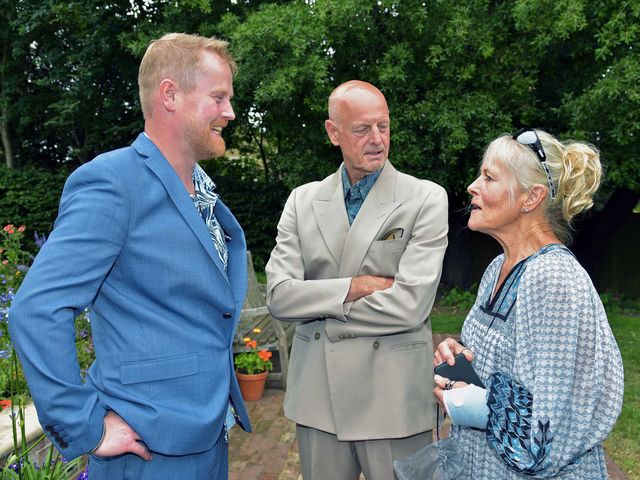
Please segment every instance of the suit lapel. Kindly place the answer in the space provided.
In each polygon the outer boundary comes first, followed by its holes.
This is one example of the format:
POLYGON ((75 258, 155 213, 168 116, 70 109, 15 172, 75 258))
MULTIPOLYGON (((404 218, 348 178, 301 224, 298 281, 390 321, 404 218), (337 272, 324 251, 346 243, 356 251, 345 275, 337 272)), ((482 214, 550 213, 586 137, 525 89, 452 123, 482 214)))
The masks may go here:
POLYGON ((223 267, 208 230, 202 218, 193 203, 188 193, 172 167, 153 143, 147 136, 141 133, 132 145, 140 154, 146 157, 145 163, 154 173, 163 185, 169 196, 181 215, 200 242, 225 279, 227 275, 223 267))
POLYGON ((347 234, 340 263, 339 277, 345 277, 358 275, 363 260, 372 242, 378 239, 381 233, 380 229, 388 217, 401 204, 395 201, 395 193, 397 172, 391 163, 387 161, 380 175, 365 200, 347 234))
POLYGON ((350 227, 349 225, 341 180, 341 168, 337 173, 333 175, 326 180, 328 184, 326 188, 327 195, 327 199, 320 199, 312 201, 312 206, 315 218, 323 239, 335 261, 338 266, 342 257, 346 239, 350 227))
POLYGON ((215 208, 215 215, 224 231, 229 237, 227 242, 228 250, 228 267, 227 276, 237 303, 242 305, 247 287, 247 266, 246 243, 245 237, 242 228, 227 206, 222 201, 219 196, 215 208))

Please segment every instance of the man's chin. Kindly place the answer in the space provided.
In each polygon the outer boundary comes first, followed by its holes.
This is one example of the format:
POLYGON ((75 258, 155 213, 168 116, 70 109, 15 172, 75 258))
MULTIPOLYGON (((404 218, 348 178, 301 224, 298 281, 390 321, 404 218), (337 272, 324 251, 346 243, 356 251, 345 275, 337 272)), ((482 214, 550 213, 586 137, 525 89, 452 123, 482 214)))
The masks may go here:
POLYGON ((382 157, 377 159, 375 158, 370 160, 368 166, 368 170, 369 168, 370 172, 374 172, 378 170, 383 167, 387 160, 387 158, 383 156, 380 156, 382 157))
POLYGON ((210 149, 211 157, 209 158, 216 158, 224 156, 226 150, 226 146, 224 140, 220 139, 212 145, 211 151, 210 149))

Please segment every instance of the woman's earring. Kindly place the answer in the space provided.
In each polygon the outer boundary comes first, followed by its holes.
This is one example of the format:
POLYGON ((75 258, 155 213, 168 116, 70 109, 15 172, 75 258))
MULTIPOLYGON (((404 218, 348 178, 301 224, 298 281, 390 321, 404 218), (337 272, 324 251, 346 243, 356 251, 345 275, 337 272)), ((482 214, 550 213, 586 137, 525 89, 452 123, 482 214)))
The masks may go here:
POLYGON ((528 213, 529 210, 526 208, 522 208, 521 212, 524 213, 528 213))

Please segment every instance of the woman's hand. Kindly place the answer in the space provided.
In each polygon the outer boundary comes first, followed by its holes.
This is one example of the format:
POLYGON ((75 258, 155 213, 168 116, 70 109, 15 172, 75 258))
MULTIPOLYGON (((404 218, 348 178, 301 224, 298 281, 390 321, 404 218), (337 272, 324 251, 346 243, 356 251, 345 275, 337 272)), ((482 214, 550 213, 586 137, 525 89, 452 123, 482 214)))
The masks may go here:
POLYGON ((449 413, 447 409, 443 400, 443 394, 445 390, 453 388, 461 388, 467 386, 468 384, 464 382, 460 381, 452 381, 449 379, 436 374, 434 377, 435 389, 434 387, 433 393, 435 397, 443 411, 449 413))
MULTIPOLYGON (((470 349, 468 349, 452 338, 447 338, 440 343, 435 351, 433 363, 434 367, 446 361, 452 367, 455 363, 455 356, 461 353, 463 353, 468 361, 472 361, 474 356, 470 349)), ((452 388, 460 388, 468 385, 467 383, 458 381, 451 383, 450 379, 435 374, 434 379, 435 386, 433 393, 437 400, 443 410, 448 413, 443 401, 443 393, 445 389, 452 388)))
POLYGON ((474 356, 470 349, 465 347, 452 338, 447 338, 440 343, 435 351, 433 363, 434 367, 443 362, 447 362, 452 367, 455 363, 455 356, 463 352, 468 361, 472 361, 474 356))

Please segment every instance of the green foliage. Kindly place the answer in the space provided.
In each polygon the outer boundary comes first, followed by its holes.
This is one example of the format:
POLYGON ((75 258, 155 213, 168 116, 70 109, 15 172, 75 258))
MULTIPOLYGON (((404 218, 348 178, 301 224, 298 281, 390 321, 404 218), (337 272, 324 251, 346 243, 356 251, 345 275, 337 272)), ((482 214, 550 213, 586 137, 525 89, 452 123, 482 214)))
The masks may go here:
POLYGON ((216 190, 225 204, 229 206, 243 228, 245 233, 248 248, 251 252, 255 267, 257 271, 262 271, 275 244, 275 239, 277 232, 277 223, 284 204, 289 193, 289 189, 281 182, 264 180, 264 172, 258 168, 253 160, 242 157, 238 159, 219 159, 201 163, 203 167, 216 184, 216 190))
POLYGON ((2 0, 12 6, 3 10, 6 17, 6 45, 11 52, 8 75, 0 93, 0 97, 7 99, 7 119, 16 156, 22 164, 35 163, 54 166, 62 162, 85 163, 99 152, 110 149, 111 145, 127 143, 142 126, 138 108, 136 88, 137 62, 118 39, 118 32, 133 30, 136 20, 129 12, 131 5, 128 0, 72 2, 24 2, 12 0, 2 0), (21 86, 21 94, 11 96, 14 83, 21 86))
POLYGON ((485 144, 494 137, 524 124, 544 127, 561 136, 572 135, 592 141, 605 150, 612 185, 640 189, 637 143, 640 109, 638 37, 640 9, 632 0, 517 0, 512 2, 395 0, 237 1, 133 2, 126 0, 74 2, 27 2, 0 0, 0 20, 7 28, 0 33, 4 54, 0 68, 0 124, 6 126, 16 154, 22 163, 55 164, 87 161, 99 152, 126 145, 143 126, 137 99, 137 66, 149 40, 172 30, 228 37, 239 63, 235 102, 238 118, 227 131, 233 135, 229 144, 261 162, 265 177, 282 180, 289 187, 320 178, 334 170, 341 160, 338 150, 330 146, 323 128, 328 94, 341 82, 355 77, 373 82, 387 94, 393 121, 392 161, 404 171, 441 182, 451 194, 454 209, 466 200, 465 188, 474 175, 485 144))
POLYGON ((438 181, 448 189, 454 209, 466 201, 465 188, 475 174, 484 146, 498 135, 525 124, 543 127, 560 136, 575 134, 605 147, 616 159, 609 163, 615 184, 636 187, 640 173, 632 134, 621 143, 621 133, 637 133, 639 108, 629 108, 638 95, 637 49, 628 48, 636 40, 638 8, 629 2, 522 0, 497 4, 483 0, 448 2, 346 0, 339 2, 322 0, 268 4, 224 16, 219 28, 229 39, 240 66, 236 91, 238 119, 232 143, 260 153, 270 175, 282 179, 290 187, 323 177, 340 163, 339 151, 330 147, 323 128, 328 94, 341 82, 355 77, 375 83, 386 94, 392 115, 392 161, 403 171, 438 181))
POLYGON ((36 247, 33 238, 34 231, 46 235, 50 232, 56 217, 59 201, 63 186, 69 172, 66 168, 51 170, 34 167, 19 169, 10 169, 0 166, 0 225, 4 226, 10 223, 27 226, 25 242, 25 247, 30 253, 35 253, 36 247))
POLYGON ((470 290, 464 290, 457 287, 454 287, 444 294, 439 301, 440 305, 464 312, 465 314, 470 310, 474 303, 477 295, 477 286, 473 285, 470 290))
POLYGON ((640 299, 609 291, 600 294, 600 298, 605 309, 609 314, 636 315, 640 312, 640 299))

